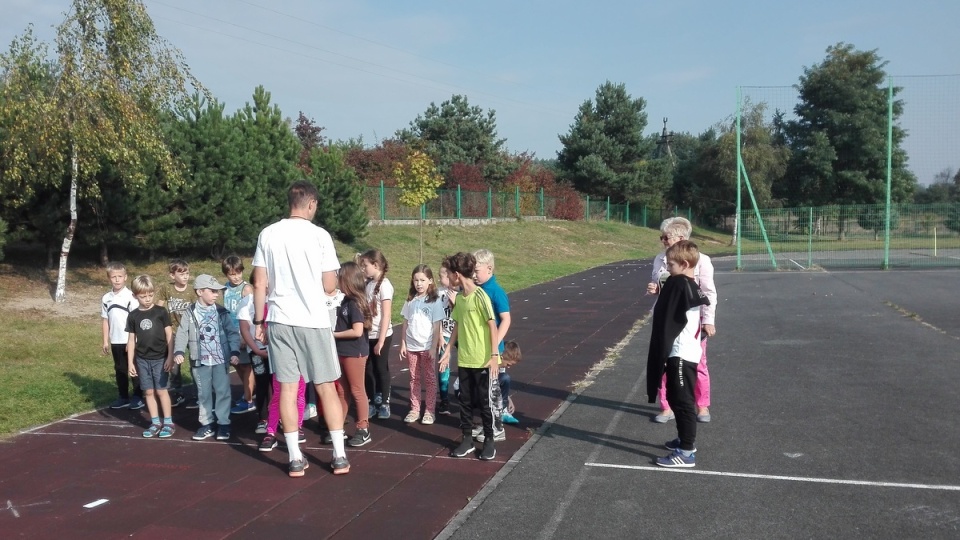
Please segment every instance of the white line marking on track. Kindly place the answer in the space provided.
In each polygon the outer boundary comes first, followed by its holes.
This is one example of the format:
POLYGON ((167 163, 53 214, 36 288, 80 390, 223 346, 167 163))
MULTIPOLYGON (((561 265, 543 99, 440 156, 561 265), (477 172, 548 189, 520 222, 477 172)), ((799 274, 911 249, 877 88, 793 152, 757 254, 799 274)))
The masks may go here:
POLYGON ((794 260, 792 259, 788 259, 789 261, 798 267, 802 270, 805 270, 806 268, 798 263, 794 260))
POLYGON ((85 508, 90 509, 99 506, 108 502, 108 499, 104 499, 102 498, 84 505, 82 506, 85 508))
POLYGON ((637 466, 586 462, 585 466, 591 467, 664 472, 673 472, 678 473, 758 479, 832 484, 845 485, 853 485, 877 487, 890 487, 947 491, 960 491, 960 485, 945 485, 866 481, 808 477, 799 477, 776 475, 767 475, 747 473, 740 473, 687 469, 669 469, 651 466, 637 466))

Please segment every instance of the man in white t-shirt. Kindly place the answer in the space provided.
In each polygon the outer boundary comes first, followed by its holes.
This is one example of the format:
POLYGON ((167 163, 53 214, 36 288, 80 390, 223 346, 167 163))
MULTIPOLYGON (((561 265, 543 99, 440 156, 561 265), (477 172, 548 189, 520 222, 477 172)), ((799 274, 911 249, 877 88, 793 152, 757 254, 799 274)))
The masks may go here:
POLYGON ((280 383, 280 414, 290 458, 289 477, 301 477, 309 464, 299 449, 296 397, 300 377, 315 384, 318 397, 323 406, 324 418, 332 436, 334 448, 332 467, 334 474, 346 474, 350 468, 345 452, 343 438, 343 413, 334 383, 341 375, 328 311, 324 299, 336 291, 339 265, 332 239, 328 232, 312 223, 316 213, 319 195, 316 186, 306 181, 297 181, 288 190, 289 217, 267 227, 260 233, 254 259, 254 314, 261 314, 267 305, 267 335, 262 320, 254 319, 256 338, 267 342, 272 371, 280 383))

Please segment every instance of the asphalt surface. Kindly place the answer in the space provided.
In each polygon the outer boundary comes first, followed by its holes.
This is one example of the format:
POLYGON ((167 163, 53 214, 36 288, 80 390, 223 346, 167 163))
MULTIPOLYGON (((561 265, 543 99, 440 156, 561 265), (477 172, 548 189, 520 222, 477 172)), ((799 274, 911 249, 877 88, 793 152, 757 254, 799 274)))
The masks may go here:
POLYGON ((521 452, 523 457, 481 494, 478 502, 444 531, 443 538, 464 539, 508 535, 514 538, 960 538, 960 426, 960 395, 955 388, 960 376, 960 295, 960 273, 956 269, 906 272, 718 273, 718 334, 708 345, 712 388, 712 423, 699 424, 696 468, 682 471, 657 468, 652 460, 668 453, 661 445, 676 436, 676 425, 651 422, 659 407, 646 403, 644 368, 650 327, 647 323, 628 339, 623 349, 521 452))

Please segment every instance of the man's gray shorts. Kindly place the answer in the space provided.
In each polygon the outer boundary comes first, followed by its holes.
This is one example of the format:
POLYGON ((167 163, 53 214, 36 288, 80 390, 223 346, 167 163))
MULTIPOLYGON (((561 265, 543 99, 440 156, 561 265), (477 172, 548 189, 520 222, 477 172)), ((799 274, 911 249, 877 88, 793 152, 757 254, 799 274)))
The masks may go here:
POLYGON ((306 382, 317 384, 335 381, 340 378, 341 373, 332 331, 330 328, 311 328, 290 326, 272 322, 268 326, 268 350, 271 369, 280 383, 297 383, 302 375, 306 382))

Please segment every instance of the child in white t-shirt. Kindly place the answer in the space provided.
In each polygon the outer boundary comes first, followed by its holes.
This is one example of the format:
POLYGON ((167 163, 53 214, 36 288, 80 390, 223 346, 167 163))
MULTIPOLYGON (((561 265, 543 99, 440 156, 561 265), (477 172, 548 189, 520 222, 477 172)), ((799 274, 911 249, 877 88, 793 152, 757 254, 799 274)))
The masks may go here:
POLYGON ((421 423, 428 425, 435 422, 435 397, 437 393, 437 360, 441 344, 441 322, 446 316, 442 304, 439 300, 432 272, 429 266, 421 264, 413 269, 408 297, 400 312, 404 319, 401 335, 400 352, 401 358, 409 363, 411 409, 404 419, 405 423, 412 423, 420 419, 421 405, 421 390, 426 390, 425 409, 421 423))

